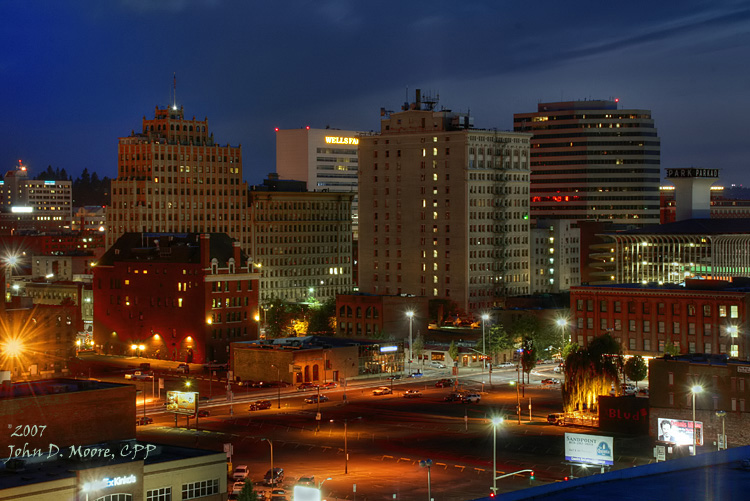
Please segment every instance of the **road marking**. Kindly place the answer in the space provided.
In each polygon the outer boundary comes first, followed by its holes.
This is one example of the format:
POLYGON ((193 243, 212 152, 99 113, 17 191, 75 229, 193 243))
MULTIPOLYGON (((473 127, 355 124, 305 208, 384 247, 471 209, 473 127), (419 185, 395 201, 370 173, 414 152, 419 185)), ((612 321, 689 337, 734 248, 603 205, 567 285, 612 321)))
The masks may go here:
POLYGON ((412 460, 408 458, 402 458, 404 457, 400 458, 397 462, 397 463, 402 461, 406 461, 411 462, 412 460))
POLYGON ((464 471, 465 467, 466 466, 458 465, 454 465, 454 467, 459 468, 460 468, 462 472, 464 471))
POLYGON ((486 469, 478 468, 475 467, 474 470, 478 473, 484 472, 485 470, 486 469))
POLYGON ((383 455, 381 459, 381 461, 385 460, 385 458, 388 458, 393 459, 393 456, 385 455, 383 455))

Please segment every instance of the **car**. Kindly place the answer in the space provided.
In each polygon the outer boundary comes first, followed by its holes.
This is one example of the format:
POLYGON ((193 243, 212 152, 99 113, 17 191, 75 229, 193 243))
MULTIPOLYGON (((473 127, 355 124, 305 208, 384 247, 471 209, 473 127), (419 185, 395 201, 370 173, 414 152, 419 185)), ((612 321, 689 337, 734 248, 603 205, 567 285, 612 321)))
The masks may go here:
POLYGON ((329 397, 325 395, 313 395, 304 399, 304 402, 310 404, 318 403, 320 402, 321 403, 329 401, 329 397))
POLYGON ((560 384, 560 380, 556 378, 547 378, 545 379, 544 379, 540 382, 544 385, 553 385, 560 384))
POLYGON ((274 470, 269 469, 266 473, 264 477, 264 483, 267 485, 277 485, 283 482, 284 476, 284 472, 283 468, 276 467, 272 469, 274 470))
POLYGON ((250 412, 251 411, 255 411, 259 410, 270 409, 272 405, 270 400, 257 400, 259 401, 252 402, 249 407, 250 412))
POLYGON ((334 382, 328 382, 321 385, 320 384, 321 389, 325 389, 336 388, 338 385, 338 383, 334 382))
POLYGON ((448 402, 459 402, 463 401, 463 394, 459 393, 451 393, 445 397, 444 400, 448 402))
POLYGON ((377 395, 375 396, 381 395, 392 394, 392 389, 386 386, 382 386, 373 390, 373 395, 377 395))
POLYGON ((479 394, 475 393, 470 393, 463 396, 462 401, 464 403, 477 403, 481 400, 481 396, 479 394))
POLYGON ((150 380, 154 377, 150 374, 142 371, 134 371, 136 372, 132 373, 125 374, 125 379, 138 380, 150 380))
POLYGON ((435 360, 431 361, 430 360, 429 366, 433 368, 442 369, 446 368, 446 365, 438 361, 433 361, 435 360))
POLYGON ((197 416, 200 417, 209 417, 210 415, 210 411, 206 409, 202 409, 198 411, 197 416))
POLYGON ((421 397, 422 393, 418 390, 414 389, 410 389, 410 390, 405 391, 403 396, 406 398, 410 398, 421 397))
POLYGON ((177 366, 176 371, 178 373, 182 373, 186 374, 190 373, 190 368, 188 364, 186 363, 182 363, 177 366))
POLYGON ((232 475, 233 480, 237 481, 238 480, 244 480, 248 478, 249 472, 249 467, 246 465, 238 465, 235 469, 232 475))
POLYGON ((423 376, 423 373, 419 371, 412 373, 408 376, 411 378, 418 378, 423 376))
POLYGON ((637 392, 637 396, 641 396, 648 397, 649 395, 649 389, 647 388, 639 388, 637 392))
POLYGON ((559 365, 554 368, 553 372, 558 373, 562 373, 564 369, 562 365, 559 365))
POLYGON ((296 485, 305 486, 316 487, 314 475, 310 475, 306 476, 303 476, 299 478, 296 484, 296 485))
POLYGON ((147 416, 143 416, 141 417, 136 418, 136 426, 148 425, 153 423, 153 419, 147 416))
POLYGON ((271 497, 270 500, 273 501, 287 501, 288 499, 286 495, 286 493, 284 489, 273 489, 271 493, 271 497))
POLYGON ((497 364, 496 364, 492 367, 499 368, 504 368, 515 367, 515 364, 511 362, 505 362, 497 364))
POLYGON ((232 489, 231 493, 234 494, 239 494, 245 486, 245 482, 243 481, 237 481, 232 485, 232 489))
POLYGON ((565 414, 563 413, 552 413, 547 416, 547 419, 548 423, 560 426, 564 425, 565 418, 565 414))
POLYGON ((305 391, 309 389, 314 389, 318 386, 314 384, 309 382, 305 382, 296 387, 298 391, 305 391))
POLYGON ((387 377, 388 380, 399 380, 403 377, 399 374, 394 374, 387 377))
POLYGON ((454 383, 452 379, 447 378, 439 380, 435 383, 435 387, 442 388, 449 387, 453 385, 454 383))

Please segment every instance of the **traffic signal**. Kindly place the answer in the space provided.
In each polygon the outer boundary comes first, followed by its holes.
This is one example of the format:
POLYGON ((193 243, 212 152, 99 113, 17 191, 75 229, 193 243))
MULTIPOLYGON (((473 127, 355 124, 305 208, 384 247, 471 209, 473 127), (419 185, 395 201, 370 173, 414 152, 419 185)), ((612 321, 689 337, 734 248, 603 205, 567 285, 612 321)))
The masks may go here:
POLYGON ((535 472, 532 470, 530 473, 530 479, 531 481, 535 480, 535 472))
POLYGON ((566 475, 563 480, 566 481, 570 480, 569 479, 568 475, 567 477, 566 475))
POLYGON ((489 496, 491 498, 495 498, 495 493, 496 492, 492 491, 489 496))

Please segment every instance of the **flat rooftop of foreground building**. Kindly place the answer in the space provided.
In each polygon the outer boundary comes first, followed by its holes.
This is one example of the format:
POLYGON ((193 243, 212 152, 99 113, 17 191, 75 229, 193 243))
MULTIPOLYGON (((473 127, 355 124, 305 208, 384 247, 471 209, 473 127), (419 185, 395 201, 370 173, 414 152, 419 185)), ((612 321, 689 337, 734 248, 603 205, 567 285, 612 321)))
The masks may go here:
POLYGON ((329 348, 337 348, 351 346, 389 344, 394 344, 396 341, 381 341, 357 339, 337 337, 319 336, 314 336, 293 337, 235 342, 231 343, 238 348, 271 349, 286 349, 295 350, 329 348))
MULTIPOLYGON (((750 446, 736 448, 691 456, 579 478, 530 488, 498 495, 495 499, 505 501, 527 501, 534 500, 557 501, 590 501, 605 499, 609 501, 628 500, 693 500, 714 499, 718 500, 745 499, 750 491, 750 446)), ((490 501, 489 496, 476 501, 490 501)))
POLYGON ((0 399, 35 397, 57 394, 99 390, 119 388, 131 386, 127 384, 105 382, 93 379, 52 378, 32 381, 23 381, 11 383, 5 382, 0 386, 0 399))
POLYGON ((719 218, 715 219, 687 219, 670 223, 649 225, 639 228, 620 231, 606 231, 601 234, 614 236, 619 235, 705 235, 732 234, 750 234, 750 218, 719 218))
POLYGON ((595 284, 574 286, 570 288, 574 292, 578 290, 595 289, 663 290, 678 291, 703 292, 728 292, 745 293, 750 292, 750 277, 733 277, 731 281, 727 280, 697 279, 688 279, 681 283, 661 283, 655 282, 641 283, 595 284))
POLYGON ((226 458, 225 452, 151 443, 133 439, 128 440, 61 448, 57 450, 53 447, 44 450, 37 456, 20 458, 8 461, 6 456, 0 462, 0 492, 5 489, 26 486, 33 484, 75 478, 78 471, 89 469, 123 464, 143 460, 144 467, 167 462, 198 459, 220 454, 226 458), (89 459, 81 457, 84 450, 97 451, 109 451, 113 457, 89 459))

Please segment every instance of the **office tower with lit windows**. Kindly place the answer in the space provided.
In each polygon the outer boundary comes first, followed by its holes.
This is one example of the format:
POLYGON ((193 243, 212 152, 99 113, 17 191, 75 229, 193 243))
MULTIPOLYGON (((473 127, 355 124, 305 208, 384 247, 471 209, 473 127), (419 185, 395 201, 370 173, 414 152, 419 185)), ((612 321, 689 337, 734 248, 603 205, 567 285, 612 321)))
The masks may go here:
POLYGON ((360 206, 369 209, 359 213, 359 283, 361 292, 384 294, 411 294, 452 300, 470 314, 502 303, 504 297, 529 293, 529 134, 474 128, 471 115, 436 109, 436 101, 429 97, 423 100, 418 90, 416 102, 403 107, 399 113, 382 110, 381 133, 360 136, 360 206))
POLYGON ((107 247, 111 246, 125 232, 211 233, 224 233, 241 242, 244 249, 249 245, 245 229, 247 186, 242 180, 242 157, 241 146, 219 145, 209 131, 208 120, 185 119, 182 107, 171 106, 167 108, 156 107, 154 119, 143 118, 142 131, 119 139, 118 152, 118 177, 112 181, 112 202, 107 212, 107 247))
POLYGON ((309 192, 345 192, 355 194, 352 206, 352 229, 355 241, 358 237, 358 199, 357 195, 358 177, 358 136, 362 133, 357 131, 333 129, 315 129, 307 127, 298 129, 276 129, 276 172, 282 179, 306 181, 309 192))
POLYGON ((514 131, 534 134, 531 140, 531 214, 533 219, 599 220, 638 225, 659 224, 660 141, 649 109, 618 109, 618 100, 596 100, 540 103, 537 112, 514 114, 514 131))
POLYGON ((16 169, 8 171, 0 182, 0 212, 5 215, 4 219, 21 218, 37 229, 59 230, 64 226, 69 225, 72 215, 72 181, 66 180, 37 180, 29 178, 27 168, 19 162, 16 169))

